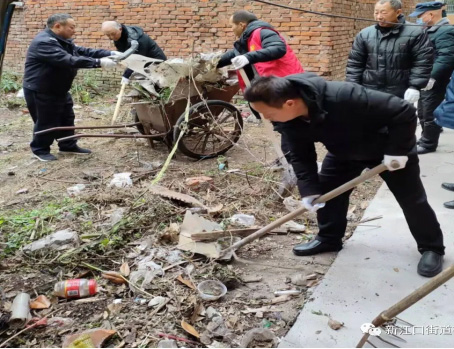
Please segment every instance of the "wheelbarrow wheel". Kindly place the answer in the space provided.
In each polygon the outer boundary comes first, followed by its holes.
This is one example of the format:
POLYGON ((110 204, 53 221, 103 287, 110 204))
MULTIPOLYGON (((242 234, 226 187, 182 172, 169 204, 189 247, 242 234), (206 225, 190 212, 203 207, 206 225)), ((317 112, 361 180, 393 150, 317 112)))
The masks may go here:
POLYGON ((174 143, 178 140, 181 132, 185 132, 184 133, 178 145, 178 149, 184 154, 195 159, 203 159, 212 158, 223 154, 229 150, 240 138, 243 128, 243 120, 240 113, 236 107, 229 103, 219 100, 210 100, 195 104, 189 109, 188 124, 185 123, 185 114, 180 116, 174 128, 174 143))

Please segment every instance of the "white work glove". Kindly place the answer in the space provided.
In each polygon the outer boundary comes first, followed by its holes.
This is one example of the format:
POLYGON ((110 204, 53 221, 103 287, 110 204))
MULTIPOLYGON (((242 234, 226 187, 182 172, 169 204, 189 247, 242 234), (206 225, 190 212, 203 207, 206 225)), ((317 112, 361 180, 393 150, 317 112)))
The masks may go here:
POLYGON ((404 95, 404 99, 410 103, 412 104, 418 101, 420 97, 420 92, 417 90, 412 88, 408 88, 410 89, 407 89, 404 95))
POLYGON ((426 87, 421 90, 426 91, 428 91, 432 89, 436 81, 435 79, 431 78, 430 78, 428 83, 426 87))
POLYGON ((111 51, 111 56, 121 55, 122 53, 118 51, 111 51))
POLYGON ((249 60, 244 55, 240 55, 233 58, 231 61, 233 65, 236 70, 240 69, 249 64, 249 60))
POLYGON ((129 79, 125 77, 122 77, 121 82, 122 85, 128 85, 129 83, 129 79))
POLYGON ((101 67, 106 69, 113 68, 118 64, 111 59, 107 57, 104 57, 100 59, 100 63, 101 67))
POLYGON ((387 167, 389 171, 394 171, 405 168, 406 164, 408 160, 408 156, 402 156, 384 155, 384 157, 383 164, 387 167))
POLYGON ((303 206, 307 210, 311 212, 315 212, 319 209, 324 207, 326 203, 322 203, 312 204, 313 201, 319 197, 321 196, 319 195, 310 195, 312 196, 307 196, 303 198, 302 198, 301 202, 303 206))

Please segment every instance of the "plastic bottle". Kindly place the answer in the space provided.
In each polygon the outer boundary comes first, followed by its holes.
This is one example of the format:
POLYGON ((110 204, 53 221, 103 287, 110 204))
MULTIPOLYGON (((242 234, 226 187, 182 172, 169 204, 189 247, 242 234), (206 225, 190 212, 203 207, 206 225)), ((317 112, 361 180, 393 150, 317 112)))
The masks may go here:
POLYGON ((97 284, 96 280, 80 279, 72 279, 64 281, 57 282, 54 287, 54 294, 59 297, 64 298, 82 298, 91 296, 95 295, 98 291, 97 284))

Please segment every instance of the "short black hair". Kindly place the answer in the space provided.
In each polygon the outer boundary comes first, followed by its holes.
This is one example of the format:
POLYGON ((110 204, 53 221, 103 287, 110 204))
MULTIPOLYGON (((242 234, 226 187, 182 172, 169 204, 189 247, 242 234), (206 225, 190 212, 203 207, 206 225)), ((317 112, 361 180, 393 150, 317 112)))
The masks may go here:
POLYGON ((244 91, 244 98, 249 102, 262 102, 274 108, 281 108, 287 99, 293 99, 302 98, 301 94, 289 80, 284 78, 273 76, 268 76, 266 77, 260 77, 253 80, 251 86, 244 91))
POLYGON ((248 11, 244 10, 238 10, 240 11, 236 11, 232 16, 232 21, 237 24, 241 22, 249 24, 250 23, 258 19, 254 14, 248 11))
POLYGON ((63 24, 63 25, 67 23, 68 19, 72 19, 72 16, 68 14, 64 14, 63 13, 59 14, 55 14, 50 16, 47 21, 47 27, 51 29, 52 28, 56 25, 55 24, 59 23, 63 24))

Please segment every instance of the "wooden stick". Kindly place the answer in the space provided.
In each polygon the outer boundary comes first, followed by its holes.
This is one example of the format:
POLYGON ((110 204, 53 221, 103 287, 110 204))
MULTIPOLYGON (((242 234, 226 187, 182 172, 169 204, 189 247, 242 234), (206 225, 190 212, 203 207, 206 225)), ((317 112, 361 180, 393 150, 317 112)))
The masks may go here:
MULTIPOLYGON (((223 231, 218 231, 204 232, 188 234, 188 235, 182 234, 197 242, 215 240, 224 237, 235 236, 239 236, 243 237, 248 236, 255 232, 261 228, 246 228, 244 229, 231 229, 223 231)), ((276 229, 268 233, 282 234, 286 234, 288 230, 282 229, 276 229)))
MULTIPOLYGON (((283 224, 297 217, 306 212, 306 208, 302 207, 292 212, 262 228, 256 232, 249 236, 234 244, 228 248, 220 252, 220 258, 226 254, 239 248, 261 237, 271 231, 277 228, 283 224)), ((332 199, 352 189, 358 185, 378 174, 388 169, 384 164, 380 164, 350 181, 331 191, 319 197, 313 204, 322 203, 332 199)))
POLYGON ((114 125, 118 116, 120 109, 121 104, 125 90, 125 89, 127 85, 122 83, 120 92, 118 98, 115 110, 113 116, 112 120, 111 125, 114 125))
MULTIPOLYGON (((392 319, 405 310, 445 283, 454 276, 454 265, 452 265, 446 269, 442 272, 404 298, 383 312, 372 321, 372 323, 375 327, 379 327, 388 321, 392 319)), ((366 333, 361 339, 359 343, 357 344, 356 348, 362 348, 367 341, 369 337, 369 333, 366 333)))

